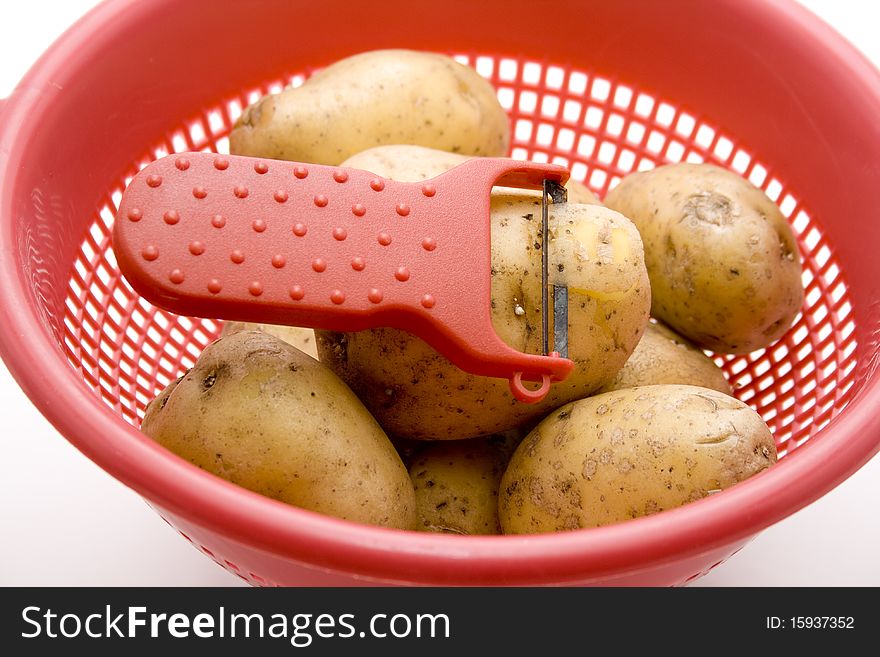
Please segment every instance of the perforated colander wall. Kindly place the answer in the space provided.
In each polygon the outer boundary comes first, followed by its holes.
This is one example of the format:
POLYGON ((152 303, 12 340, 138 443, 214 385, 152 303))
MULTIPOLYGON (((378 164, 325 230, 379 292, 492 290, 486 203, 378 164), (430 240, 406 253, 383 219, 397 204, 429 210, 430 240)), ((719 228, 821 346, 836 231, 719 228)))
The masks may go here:
MULTIPOLYGON (((845 280, 818 222, 798 200, 797 191, 785 186, 785 171, 759 159, 748 146, 721 132, 710 119, 681 108, 671 100, 649 95, 620 81, 560 67, 472 54, 455 57, 473 66, 496 86, 500 101, 511 115, 513 131, 512 157, 569 165, 575 179, 583 181, 601 197, 626 173, 676 161, 711 162, 735 170, 766 191, 793 225, 804 262, 805 303, 789 334, 771 348, 743 356, 718 357, 739 398, 753 406, 770 424, 783 457, 824 427, 844 406, 853 392, 856 344, 852 309, 845 280)), ((191 150, 228 152, 228 132, 244 106, 266 93, 279 91, 285 84, 299 85, 314 71, 306 70, 284 80, 272 81, 210 109, 162 137, 125 171, 97 209, 70 274, 62 339, 70 363, 97 394, 129 423, 137 425, 148 402, 165 386, 193 365, 201 350, 219 334, 220 322, 181 317, 156 309, 138 297, 120 276, 110 245, 111 228, 122 191, 133 175, 150 161, 170 153, 191 150)))

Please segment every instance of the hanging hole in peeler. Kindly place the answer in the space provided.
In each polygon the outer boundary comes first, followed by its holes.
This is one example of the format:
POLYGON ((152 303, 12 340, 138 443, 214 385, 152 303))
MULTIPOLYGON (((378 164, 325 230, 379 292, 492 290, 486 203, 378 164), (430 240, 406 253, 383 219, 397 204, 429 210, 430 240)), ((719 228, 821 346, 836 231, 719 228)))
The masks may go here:
POLYGON ((542 375, 540 387, 533 390, 525 387, 522 379, 523 373, 520 371, 515 373, 509 381, 511 392, 518 401, 525 403, 537 403, 544 399, 549 391, 551 382, 551 377, 547 374, 542 375))

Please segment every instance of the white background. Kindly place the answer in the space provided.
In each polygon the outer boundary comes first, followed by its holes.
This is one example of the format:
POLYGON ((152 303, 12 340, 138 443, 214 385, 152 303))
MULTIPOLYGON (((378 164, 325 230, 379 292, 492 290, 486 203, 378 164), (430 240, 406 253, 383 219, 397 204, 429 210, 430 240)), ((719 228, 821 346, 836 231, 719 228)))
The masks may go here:
MULTIPOLYGON (((238 585, 240 581, 194 550, 136 496, 76 451, 39 415, 0 363, 0 405, 2 458, 0 470, 0 585, 238 585)), ((876 458, 853 477, 813 505, 763 532, 750 546, 698 582, 707 585, 880 585, 880 513, 876 512, 880 489, 880 458, 876 458)), ((63 30, 97 2, 90 0, 27 0, 23 2, 4 2, 0 31, 0 98, 7 96, 30 65, 63 30)), ((876 38, 880 14, 877 4, 858 0, 802 0, 804 4, 827 21, 865 52, 874 63, 880 62, 880 39, 876 38)))

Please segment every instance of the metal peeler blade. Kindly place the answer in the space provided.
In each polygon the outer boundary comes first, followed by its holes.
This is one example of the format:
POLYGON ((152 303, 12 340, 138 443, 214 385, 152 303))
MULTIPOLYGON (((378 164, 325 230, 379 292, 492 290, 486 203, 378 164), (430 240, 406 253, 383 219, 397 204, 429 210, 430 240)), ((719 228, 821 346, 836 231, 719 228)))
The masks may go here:
MULTIPOLYGON (((549 226, 549 200, 555 204, 567 202, 567 191, 563 185, 555 181, 545 179, 543 184, 542 205, 542 343, 544 356, 549 354, 549 226)), ((553 352, 563 358, 568 358, 568 287, 553 285, 553 352)))

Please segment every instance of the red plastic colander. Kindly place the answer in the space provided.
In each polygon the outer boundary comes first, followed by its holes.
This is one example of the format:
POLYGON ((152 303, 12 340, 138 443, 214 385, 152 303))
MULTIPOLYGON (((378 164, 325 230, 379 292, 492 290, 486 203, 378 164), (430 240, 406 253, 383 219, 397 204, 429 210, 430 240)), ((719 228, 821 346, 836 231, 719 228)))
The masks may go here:
POLYGON ((80 21, 43 56, 0 110, 0 353, 24 390, 58 430, 91 459, 141 495, 188 540, 222 566, 255 584, 350 584, 361 582, 448 584, 675 584, 700 576, 738 550, 752 535, 826 493, 869 459, 880 445, 880 75, 850 45, 805 10, 787 0, 645 0, 536 2, 448 0, 440 5, 399 0, 372 2, 110 0, 80 21), (163 155, 184 150, 226 150, 229 128, 245 104, 288 83, 299 84, 314 70, 355 52, 387 47, 424 49, 454 54, 490 79, 512 118, 514 157, 562 163, 601 196, 626 172, 673 160, 709 161, 737 170, 768 192, 792 223, 804 257, 806 296, 802 314, 785 338, 769 349, 722 362, 739 398, 756 407, 774 431, 781 458, 777 465, 738 486, 679 509, 601 528, 535 536, 463 537, 398 531, 358 525, 291 507, 236 487, 181 460, 141 434, 136 427, 150 398, 188 367, 219 331, 218 323, 162 313, 138 297, 120 277, 108 239, 122 189, 140 167, 163 155))

